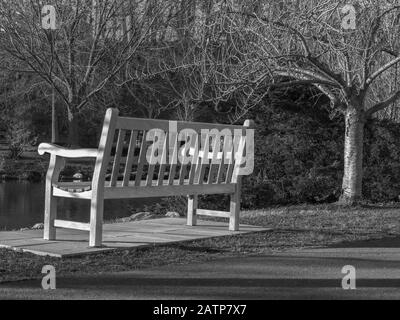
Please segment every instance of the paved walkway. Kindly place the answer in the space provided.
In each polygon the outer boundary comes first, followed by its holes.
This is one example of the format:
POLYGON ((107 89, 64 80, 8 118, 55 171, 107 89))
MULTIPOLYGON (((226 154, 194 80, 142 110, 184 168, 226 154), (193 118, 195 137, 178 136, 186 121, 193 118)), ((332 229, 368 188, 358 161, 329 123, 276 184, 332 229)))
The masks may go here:
POLYGON ((74 256, 83 255, 119 249, 147 246, 157 244, 163 244, 238 234, 263 231, 269 229, 260 227, 244 225, 240 225, 240 231, 236 232, 228 231, 228 222, 205 221, 199 220, 197 226, 191 227, 186 225, 186 219, 182 218, 163 218, 159 219, 155 219, 113 224, 105 224, 103 228, 103 248, 89 248, 89 233, 84 231, 61 229, 57 229, 57 241, 47 241, 43 240, 43 230, 36 230, 9 232, 0 232, 0 247, 5 247, 41 255, 48 255, 58 257, 74 256))
POLYGON ((40 289, 40 281, 25 281, 0 285, 0 298, 69 299, 221 299, 390 299, 400 299, 400 248, 372 247, 358 247, 311 249, 268 255, 239 258, 226 258, 205 263, 184 265, 174 265, 129 272, 57 279, 57 290, 47 291, 40 289), (356 290, 342 290, 341 283, 343 275, 341 271, 344 265, 353 265, 356 269, 356 290))

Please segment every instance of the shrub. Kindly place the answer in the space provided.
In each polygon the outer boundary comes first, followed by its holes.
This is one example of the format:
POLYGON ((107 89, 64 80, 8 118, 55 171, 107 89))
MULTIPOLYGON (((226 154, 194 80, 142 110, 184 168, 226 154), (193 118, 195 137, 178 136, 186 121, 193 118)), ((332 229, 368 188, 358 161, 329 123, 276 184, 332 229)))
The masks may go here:
POLYGON ((9 152, 8 157, 11 159, 19 159, 24 151, 26 147, 32 145, 35 139, 33 138, 30 130, 24 127, 23 123, 18 123, 16 122, 9 126, 6 135, 6 139, 8 143, 9 147, 9 152))

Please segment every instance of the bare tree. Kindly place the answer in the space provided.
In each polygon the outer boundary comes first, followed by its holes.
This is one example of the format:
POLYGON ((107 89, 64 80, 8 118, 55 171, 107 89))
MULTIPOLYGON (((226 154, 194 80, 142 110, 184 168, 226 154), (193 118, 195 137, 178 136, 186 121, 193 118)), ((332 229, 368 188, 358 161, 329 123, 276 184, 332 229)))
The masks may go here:
POLYGON ((259 95, 272 86, 291 86, 297 84, 313 85, 330 99, 332 112, 344 114, 345 120, 344 174, 343 179, 341 202, 347 204, 357 203, 362 197, 363 132, 366 119, 400 101, 400 85, 388 76, 400 62, 400 42, 392 36, 399 33, 400 1, 381 1, 373 0, 346 2, 341 1, 287 0, 280 1, 279 5, 262 1, 228 1, 227 11, 222 13, 227 21, 224 28, 223 33, 236 49, 228 68, 229 73, 223 73, 224 84, 233 88, 239 88, 244 85, 259 88, 250 94, 259 95))
POLYGON ((120 0, 111 0, 97 1, 93 0, 71 1, 55 0, 51 2, 57 13, 57 30, 46 30, 42 28, 42 14, 43 2, 39 0, 23 1, 3 1, 0 4, 0 50, 12 57, 14 63, 8 67, 13 71, 26 72, 34 72, 55 91, 59 99, 66 106, 69 128, 69 143, 73 145, 78 144, 78 133, 77 116, 94 96, 119 74, 124 72, 127 66, 137 54, 142 44, 146 41, 154 21, 157 19, 157 10, 152 9, 151 15, 147 14, 148 7, 145 1, 132 2, 120 0), (132 24, 132 16, 135 12, 135 21, 132 24), (120 24, 129 18, 130 23, 120 24), (140 15, 136 12, 139 7, 140 15))
MULTIPOLYGON (((127 77, 120 79, 119 85, 128 89, 132 96, 136 100, 134 87, 148 86, 148 90, 154 91, 165 98, 159 104, 159 108, 173 110, 180 119, 192 121, 202 112, 204 106, 214 106, 217 111, 226 113, 229 122, 234 123, 239 121, 256 102, 261 100, 261 95, 253 95, 258 87, 248 83, 239 86, 226 83, 227 78, 232 79, 239 75, 238 67, 230 63, 235 59, 237 42, 226 36, 225 28, 229 22, 229 18, 226 13, 230 7, 226 1, 198 0, 177 0, 169 1, 162 19, 158 19, 156 31, 153 40, 156 45, 148 49, 138 64, 132 65, 127 77)), ((151 102, 147 107, 150 114, 154 115, 151 102)))

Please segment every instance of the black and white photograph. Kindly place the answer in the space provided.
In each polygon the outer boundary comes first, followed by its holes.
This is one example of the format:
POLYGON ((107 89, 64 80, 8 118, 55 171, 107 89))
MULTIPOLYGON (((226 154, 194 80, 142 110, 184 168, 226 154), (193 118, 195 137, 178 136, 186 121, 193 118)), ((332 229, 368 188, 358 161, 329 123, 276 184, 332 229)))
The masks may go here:
POLYGON ((128 300, 143 308, 143 319, 165 319, 216 318, 255 319, 255 300, 400 300, 400 0, 0 0, 0 300, 128 300))

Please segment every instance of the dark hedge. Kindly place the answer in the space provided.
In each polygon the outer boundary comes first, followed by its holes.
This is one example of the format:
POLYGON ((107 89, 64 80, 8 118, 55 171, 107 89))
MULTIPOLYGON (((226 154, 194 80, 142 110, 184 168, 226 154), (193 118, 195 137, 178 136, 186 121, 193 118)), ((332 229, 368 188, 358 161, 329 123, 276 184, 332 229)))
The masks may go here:
MULTIPOLYGON (((336 201, 340 195, 343 167, 344 122, 341 116, 330 119, 326 101, 316 101, 311 92, 299 94, 299 88, 294 88, 285 92, 284 98, 281 92, 271 96, 264 105, 254 109, 250 115, 255 121, 257 126, 255 146, 256 150, 254 175, 244 178, 243 199, 243 208, 259 208, 275 204, 316 203, 336 201)), ((398 201, 398 197, 400 193, 400 124, 387 121, 370 120, 366 123, 364 146, 364 168, 363 195, 365 199, 374 202, 398 201)))

